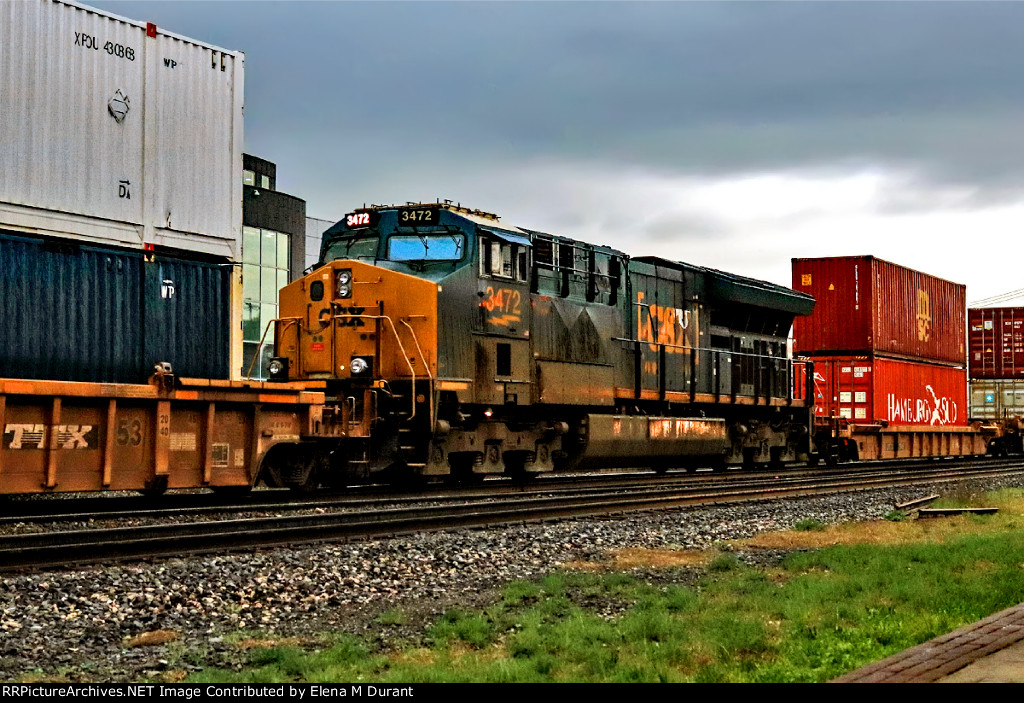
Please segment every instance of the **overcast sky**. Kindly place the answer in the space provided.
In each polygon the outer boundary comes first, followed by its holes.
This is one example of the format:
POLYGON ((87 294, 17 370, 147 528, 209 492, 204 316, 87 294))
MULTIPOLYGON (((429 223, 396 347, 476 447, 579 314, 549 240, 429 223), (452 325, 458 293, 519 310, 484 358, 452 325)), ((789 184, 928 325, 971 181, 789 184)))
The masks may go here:
POLYGON ((1024 286, 1024 3, 647 2, 168 2, 86 2, 112 12, 245 54, 245 151, 278 163, 278 189, 306 199, 309 216, 336 220, 358 205, 447 198, 501 215, 502 221, 620 248, 632 255, 656 255, 790 284, 791 257, 871 254, 967 285, 970 302, 1024 286))

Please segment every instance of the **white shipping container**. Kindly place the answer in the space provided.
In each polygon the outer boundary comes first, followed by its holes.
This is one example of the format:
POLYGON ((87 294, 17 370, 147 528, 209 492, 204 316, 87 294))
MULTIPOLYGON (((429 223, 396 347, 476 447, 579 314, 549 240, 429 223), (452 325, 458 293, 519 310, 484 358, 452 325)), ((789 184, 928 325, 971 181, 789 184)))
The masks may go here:
POLYGON ((32 0, 21 2, 0 2, 0 228, 139 248, 152 244, 240 259, 244 54, 225 50, 65 0, 32 0))
POLYGON ((1024 417, 1024 380, 1016 379, 984 379, 970 381, 970 416, 972 420, 1000 420, 1016 417, 1024 417))

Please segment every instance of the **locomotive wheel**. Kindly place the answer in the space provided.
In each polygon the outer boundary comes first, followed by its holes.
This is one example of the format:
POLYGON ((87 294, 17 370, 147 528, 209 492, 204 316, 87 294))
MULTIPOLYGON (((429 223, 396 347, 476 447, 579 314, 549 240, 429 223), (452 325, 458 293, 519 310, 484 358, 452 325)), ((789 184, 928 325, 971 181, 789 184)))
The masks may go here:
POLYGON ((529 472, 525 470, 525 457, 524 453, 510 451, 505 453, 504 459, 505 469, 505 474, 514 481, 521 484, 533 482, 538 475, 534 472, 529 472))
POLYGON ((482 455, 477 452, 455 452, 448 455, 450 472, 447 478, 448 482, 457 485, 472 485, 482 483, 486 476, 485 474, 474 472, 473 467, 478 463, 482 462, 482 455))
POLYGON ((306 494, 314 492, 319 487, 319 479, 315 464, 304 451, 301 456, 290 462, 285 474, 285 482, 287 487, 296 492, 306 494))
POLYGON ((755 461, 756 448, 749 447, 745 447, 742 451, 743 458, 742 469, 746 471, 751 471, 757 468, 757 465, 755 461))
POLYGON ((824 460, 827 466, 834 469, 839 463, 839 455, 838 448, 830 445, 830 446, 826 448, 823 454, 824 460))
POLYGON ((309 493, 314 491, 318 488, 320 480, 322 457, 310 447, 295 446, 282 447, 266 459, 262 474, 265 482, 270 486, 272 482, 300 493, 309 493))
POLYGON ((429 482, 428 478, 413 470, 404 463, 395 463, 375 475, 377 480, 383 483, 412 490, 424 488, 429 482))
POLYGON ((271 463, 267 463, 261 472, 260 479, 268 488, 283 488, 284 484, 280 474, 279 468, 275 465, 271 463))
POLYGON ((473 472, 473 460, 470 458, 454 461, 451 467, 451 472, 448 477, 450 482, 457 485, 473 485, 483 483, 486 474, 473 472))

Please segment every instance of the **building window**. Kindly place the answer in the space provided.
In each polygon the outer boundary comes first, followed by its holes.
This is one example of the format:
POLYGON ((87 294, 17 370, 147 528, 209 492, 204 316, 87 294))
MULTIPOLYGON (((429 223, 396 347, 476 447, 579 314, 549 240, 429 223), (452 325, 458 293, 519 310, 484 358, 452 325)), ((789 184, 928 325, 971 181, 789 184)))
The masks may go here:
POLYGON ((271 180, 269 176, 265 175, 260 175, 260 187, 267 190, 271 190, 271 180))
POLYGON ((267 325, 278 316, 278 290, 288 283, 290 235, 269 230, 243 226, 242 260, 243 264, 243 360, 242 375, 262 380, 267 378, 269 361, 273 355, 274 330, 272 325, 267 325))
POLYGON ((255 172, 250 170, 243 170, 243 185, 255 186, 255 172))

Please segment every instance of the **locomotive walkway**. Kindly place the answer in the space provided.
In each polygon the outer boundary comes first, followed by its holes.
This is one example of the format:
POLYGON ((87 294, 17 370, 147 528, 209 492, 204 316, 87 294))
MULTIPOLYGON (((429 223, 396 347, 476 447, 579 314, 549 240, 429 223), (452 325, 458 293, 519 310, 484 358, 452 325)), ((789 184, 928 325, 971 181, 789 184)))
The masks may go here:
POLYGON ((1018 604, 965 627, 904 651, 835 679, 833 683, 1024 683, 1024 604, 1018 604))

